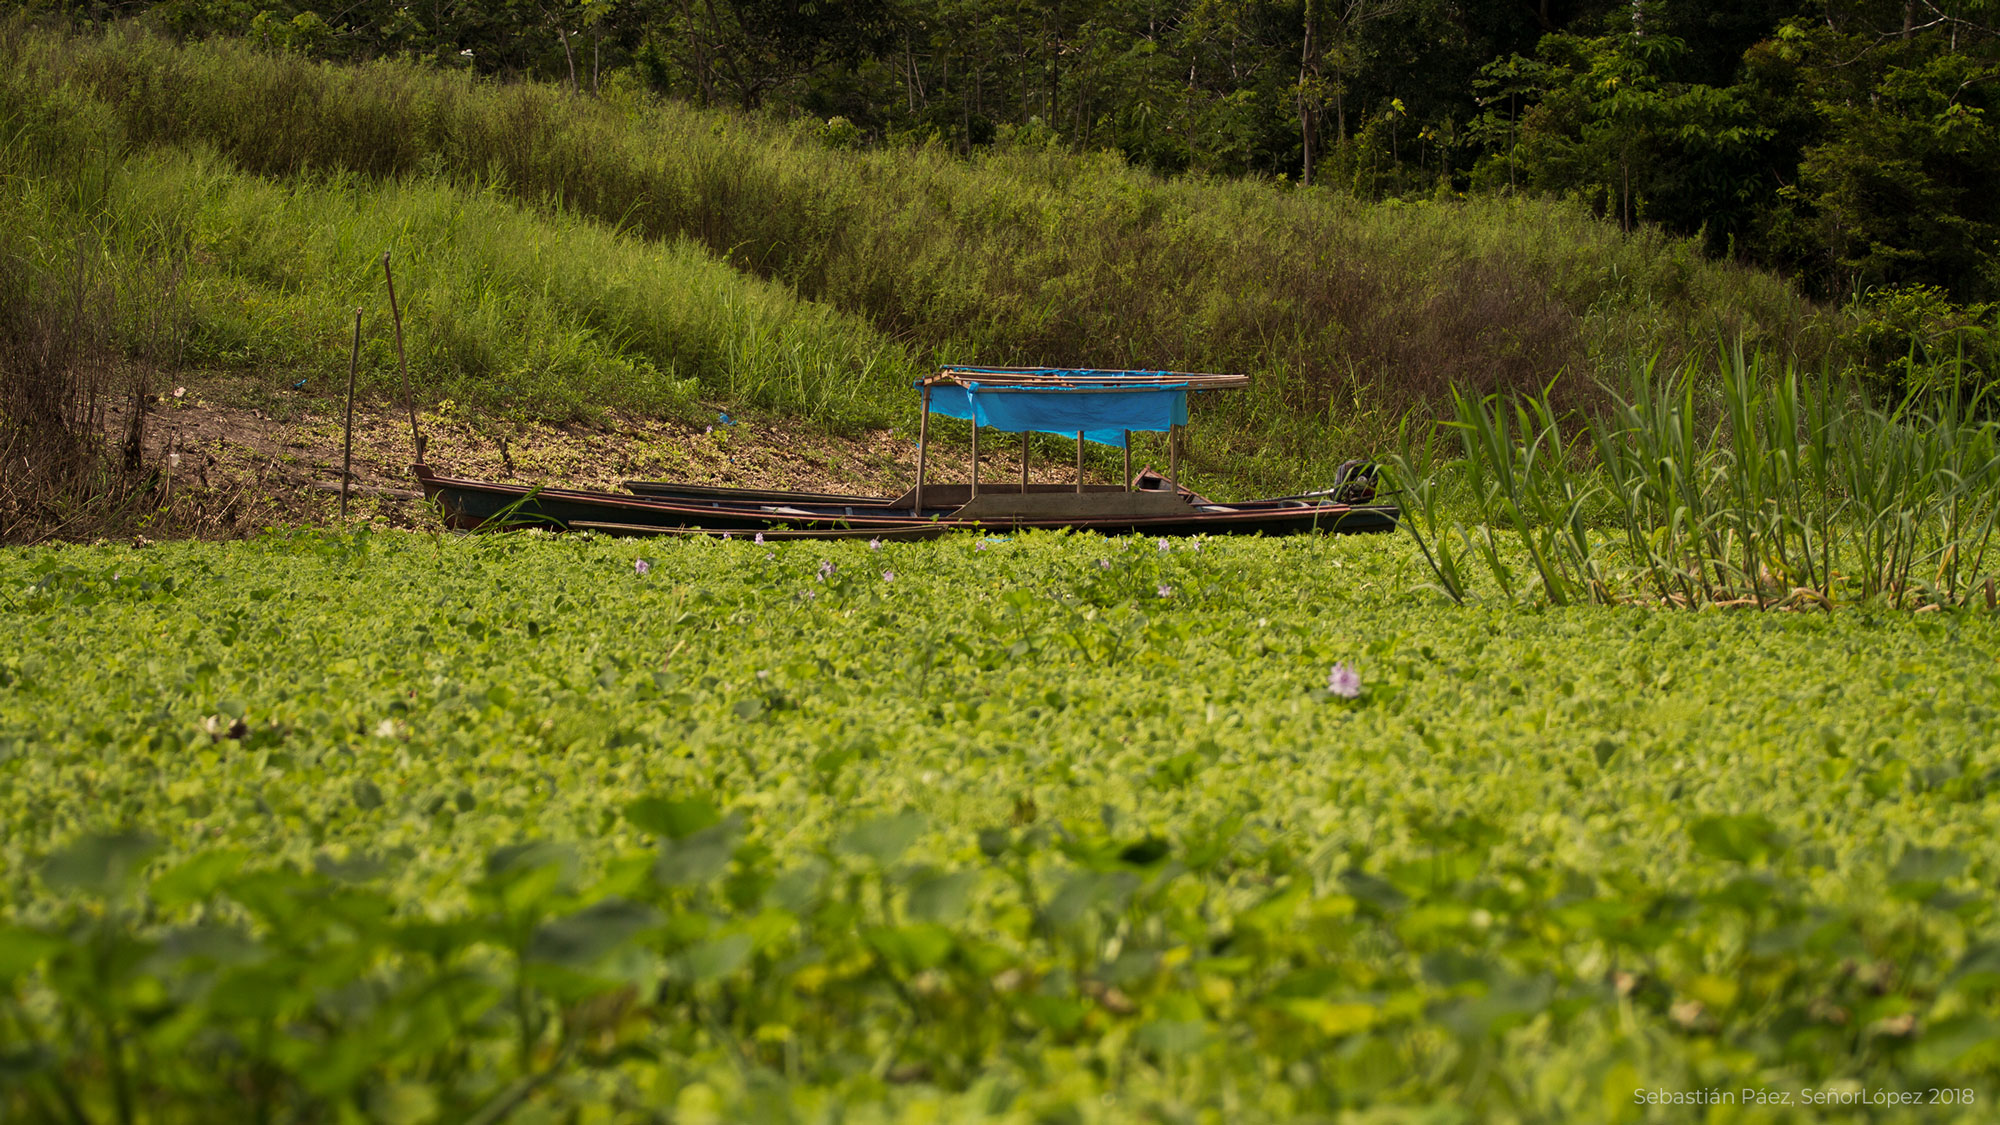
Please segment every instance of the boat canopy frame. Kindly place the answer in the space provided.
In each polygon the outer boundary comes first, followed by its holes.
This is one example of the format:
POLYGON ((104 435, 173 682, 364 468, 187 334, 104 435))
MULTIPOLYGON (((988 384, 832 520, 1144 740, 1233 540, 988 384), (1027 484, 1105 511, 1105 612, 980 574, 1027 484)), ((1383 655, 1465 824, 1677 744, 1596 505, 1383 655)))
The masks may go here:
POLYGON ((970 496, 979 495, 979 433, 981 426, 1022 434, 1020 490, 1029 490, 1029 436, 1038 432, 1074 437, 1077 443, 1076 492, 1083 493, 1083 446, 1086 441, 1123 448, 1126 492, 1132 489, 1131 432, 1163 432, 1167 434, 1170 488, 1178 493, 1178 432, 1187 422, 1188 393, 1248 386, 1248 376, 1147 370, 1080 369, 1045 367, 977 367, 946 365, 914 384, 922 393, 917 474, 913 510, 921 511, 927 467, 929 418, 935 412, 972 423, 970 496))

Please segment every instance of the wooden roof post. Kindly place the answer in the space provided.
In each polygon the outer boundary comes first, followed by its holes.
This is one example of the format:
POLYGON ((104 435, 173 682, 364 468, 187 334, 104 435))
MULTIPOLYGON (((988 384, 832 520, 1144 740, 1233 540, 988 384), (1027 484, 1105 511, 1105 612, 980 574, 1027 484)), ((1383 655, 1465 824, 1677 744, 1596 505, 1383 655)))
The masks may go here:
POLYGON ((917 474, 913 505, 913 515, 920 516, 923 509, 923 490, 926 468, 928 419, 930 411, 931 387, 926 383, 922 392, 917 474))

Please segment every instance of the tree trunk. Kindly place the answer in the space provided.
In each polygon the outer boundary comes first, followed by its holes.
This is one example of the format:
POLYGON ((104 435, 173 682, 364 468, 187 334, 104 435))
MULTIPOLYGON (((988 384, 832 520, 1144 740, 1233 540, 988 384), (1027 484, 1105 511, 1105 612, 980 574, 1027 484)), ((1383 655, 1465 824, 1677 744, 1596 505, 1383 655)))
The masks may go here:
POLYGON ((558 25, 558 33, 565 55, 568 77, 569 91, 573 95, 577 92, 577 82, 575 61, 570 42, 570 33, 558 25))
POLYGON ((1629 157, 1621 157, 1622 186, 1621 197, 1621 229, 1628 233, 1632 230, 1632 217, 1629 157))
POLYGON ((1311 186, 1314 170, 1314 148, 1317 118, 1316 96, 1314 91, 1319 71, 1317 54, 1315 6, 1312 0, 1307 0, 1303 6, 1303 39, 1297 98, 1302 140, 1302 164, 1300 182, 1302 186, 1311 186))

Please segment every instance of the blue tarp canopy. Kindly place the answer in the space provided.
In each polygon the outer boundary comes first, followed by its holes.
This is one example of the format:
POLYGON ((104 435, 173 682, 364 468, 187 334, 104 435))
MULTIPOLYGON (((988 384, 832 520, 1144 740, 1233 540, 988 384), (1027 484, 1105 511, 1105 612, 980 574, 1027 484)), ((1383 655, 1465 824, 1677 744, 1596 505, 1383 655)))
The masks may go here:
POLYGON ((993 383, 931 384, 929 402, 931 411, 1006 432, 1040 432, 1073 437, 1080 432, 1087 441, 1117 447, 1126 445, 1126 431, 1161 432, 1188 422, 1188 384, 1148 381, 1143 386, 1119 386, 1117 377, 1093 372, 1093 376, 1064 386, 993 383))

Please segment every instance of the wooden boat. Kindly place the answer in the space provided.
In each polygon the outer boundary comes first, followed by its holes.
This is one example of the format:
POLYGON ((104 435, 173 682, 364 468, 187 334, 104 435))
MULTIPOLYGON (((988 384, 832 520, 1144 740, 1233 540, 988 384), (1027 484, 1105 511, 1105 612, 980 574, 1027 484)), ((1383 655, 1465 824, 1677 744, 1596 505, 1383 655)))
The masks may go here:
POLYGON ((440 475, 423 463, 413 467, 418 481, 452 528, 539 527, 638 535, 763 535, 766 539, 858 537, 876 539, 924 539, 952 532, 1069 528, 1152 535, 1333 533, 1393 530, 1400 512, 1394 505, 1374 503, 1373 469, 1350 461, 1332 489, 1232 504, 1215 504, 1178 484, 1178 436, 1190 392, 1245 385, 1246 377, 1158 372, 946 367, 917 384, 923 394, 917 482, 900 497, 865 496, 638 481, 626 482, 629 494, 495 483, 440 475), (965 483, 928 483, 928 424, 932 412, 973 421, 973 476, 965 483), (1078 477, 1072 485, 1027 482, 1027 434, 1056 432, 1078 439, 1078 477), (1023 434, 1021 481, 980 481, 976 473, 981 427, 1023 434), (1126 484, 1097 486, 1082 481, 1082 447, 1086 440, 1125 448, 1126 484), (1169 473, 1131 472, 1131 437, 1134 430, 1168 434, 1169 473))

